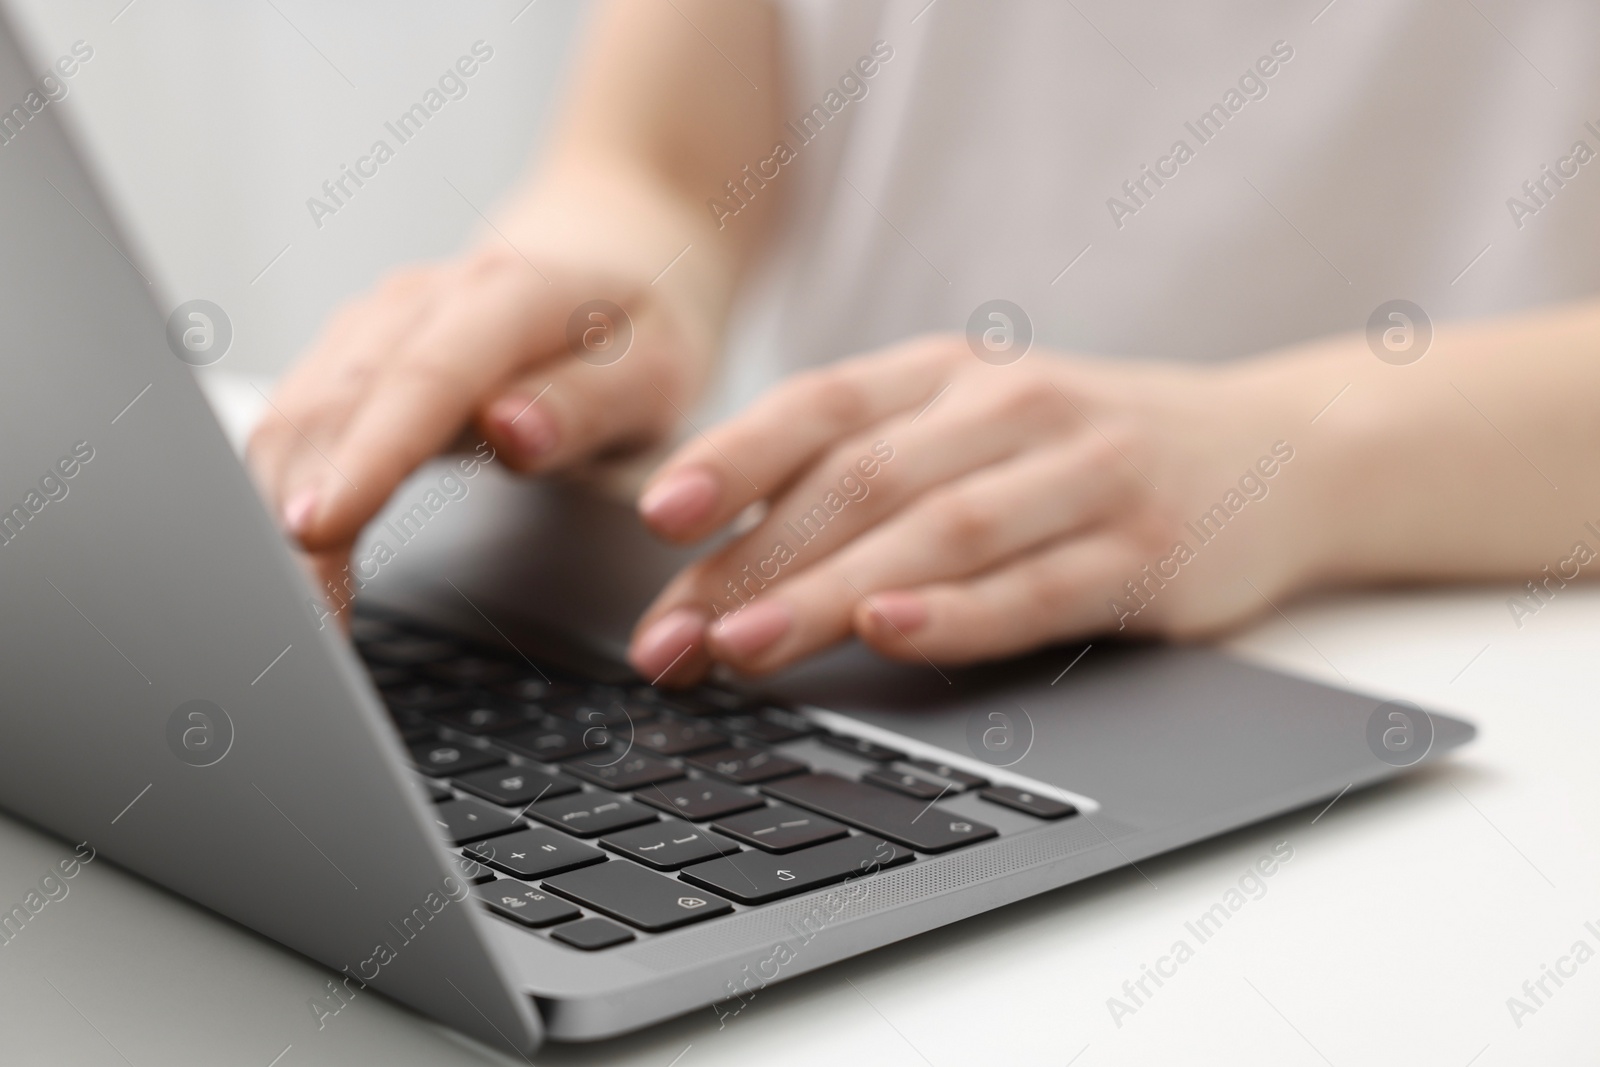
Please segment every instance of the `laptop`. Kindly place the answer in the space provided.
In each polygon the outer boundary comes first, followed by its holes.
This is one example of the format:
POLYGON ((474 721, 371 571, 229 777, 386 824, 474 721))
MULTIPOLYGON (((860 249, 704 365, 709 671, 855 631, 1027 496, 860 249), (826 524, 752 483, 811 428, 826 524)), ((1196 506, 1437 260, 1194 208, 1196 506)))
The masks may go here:
POLYGON ((885 664, 852 647, 834 651, 757 689, 722 679, 685 692, 658 689, 630 673, 620 656, 629 623, 684 555, 649 539, 626 505, 578 487, 506 477, 490 457, 446 457, 411 480, 367 533, 394 551, 352 607, 349 638, 307 580, 212 415, 148 281, 69 138, 10 27, 0 24, 0 234, 0 316, 5 343, 0 390, 0 656, 8 703, 0 727, 0 807, 327 966, 327 984, 307 1000, 308 1024, 327 1027, 360 991, 371 988, 492 1046, 526 1055, 544 1040, 594 1041, 690 1011, 738 1013, 773 982, 1360 787, 1442 757, 1475 733, 1456 718, 1259 669, 1205 649, 1097 642, 968 670, 885 664))

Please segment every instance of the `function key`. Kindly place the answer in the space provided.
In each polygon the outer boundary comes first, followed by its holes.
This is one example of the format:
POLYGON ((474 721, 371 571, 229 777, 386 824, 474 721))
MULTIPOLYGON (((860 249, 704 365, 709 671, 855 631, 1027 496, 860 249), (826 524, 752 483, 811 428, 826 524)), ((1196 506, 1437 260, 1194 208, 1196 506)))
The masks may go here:
POLYGON ((885 787, 918 799, 931 800, 941 797, 952 791, 950 786, 937 783, 915 774, 905 773, 880 767, 871 770, 861 775, 861 780, 885 787))
POLYGON ((937 853, 998 836, 997 829, 926 802, 890 792, 882 788, 827 773, 818 773, 783 779, 761 787, 774 798, 822 813, 925 854, 937 853))
POLYGON ((919 758, 905 760, 906 765, 940 779, 953 783, 952 792, 983 787, 989 784, 986 779, 937 761, 919 758))
POLYGON ((438 803, 434 809, 435 821, 444 831, 453 844, 459 845, 508 832, 520 825, 516 816, 474 799, 462 798, 438 803))
POLYGON ((585 792, 542 801, 527 810, 530 816, 579 837, 590 837, 657 820, 658 816, 651 809, 609 793, 585 792))
POLYGON ((435 741, 410 746, 411 758, 422 773, 435 777, 459 775, 502 762, 500 757, 494 753, 449 742, 435 741))
POLYGON ((682 878, 689 883, 715 889, 741 903, 757 904, 869 874, 912 861, 913 854, 886 841, 866 836, 853 836, 785 855, 745 852, 692 866, 682 871, 682 878))
POLYGON ((519 806, 548 797, 553 798, 580 791, 579 782, 565 776, 523 766, 501 766, 478 771, 455 779, 455 784, 462 789, 497 804, 508 806, 519 806))
POLYGON ((683 776, 682 770, 672 763, 644 754, 633 754, 618 758, 607 753, 567 761, 562 767, 565 771, 592 784, 615 790, 629 791, 683 776))
POLYGON ((464 850, 467 856, 519 878, 535 878, 554 874, 604 860, 605 856, 600 851, 550 829, 540 827, 525 829, 477 843, 464 850))
POLYGON ((582 913, 568 902, 519 881, 505 879, 482 886, 476 890, 477 898, 495 913, 529 927, 542 927, 578 918, 582 913))
POLYGON ((551 931, 551 937, 577 948, 590 951, 602 949, 633 940, 635 935, 625 928, 607 919, 592 917, 557 927, 551 931))
POLYGON ((810 770, 808 766, 800 762, 765 750, 752 748, 724 748, 690 757, 687 762, 690 766, 713 773, 740 784, 753 784, 810 770))
POLYGON ((614 860, 543 880, 544 887, 643 930, 654 932, 664 931, 732 911, 732 905, 720 896, 691 887, 668 876, 655 873, 636 863, 614 860))
POLYGON ((635 794, 638 800, 692 821, 704 821, 765 805, 761 797, 721 782, 705 779, 685 779, 640 790, 635 794))
POLYGON ((1057 819, 1077 814, 1078 810, 1074 805, 1014 787, 1001 785, 982 789, 978 795, 984 799, 1042 819, 1057 819))
POLYGON ((673 870, 689 864, 740 851, 739 846, 727 839, 677 820, 666 820, 605 836, 599 843, 604 847, 660 870, 673 870))
POLYGON ((842 824, 793 807, 777 805, 716 821, 712 826, 713 830, 770 852, 779 853, 787 852, 846 836, 847 830, 842 824))
POLYGON ((819 736, 820 740, 826 745, 874 762, 888 762, 905 758, 905 753, 883 746, 862 738, 826 733, 819 736))
POLYGON ((638 728, 633 735, 637 746, 662 755, 673 756, 726 746, 728 736, 706 723, 698 721, 661 721, 638 728))

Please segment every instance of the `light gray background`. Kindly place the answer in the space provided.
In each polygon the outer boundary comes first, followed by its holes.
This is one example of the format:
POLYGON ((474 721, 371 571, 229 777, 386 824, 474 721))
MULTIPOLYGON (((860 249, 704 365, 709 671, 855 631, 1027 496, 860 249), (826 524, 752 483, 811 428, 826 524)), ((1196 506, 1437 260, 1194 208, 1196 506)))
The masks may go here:
POLYGON ((233 320, 236 341, 217 369, 271 378, 292 361, 336 303, 364 289, 394 264, 443 255, 462 245, 526 168, 567 63, 568 46, 585 10, 576 0, 452 0, 448 3, 392 0, 378 6, 303 0, 5 0, 37 56, 47 63, 84 39, 96 53, 69 82, 70 93, 61 107, 93 161, 167 307, 199 296, 219 303, 233 320), (480 38, 495 49, 461 99, 450 102, 336 215, 315 226, 304 202, 381 136, 395 144, 384 128, 480 38))

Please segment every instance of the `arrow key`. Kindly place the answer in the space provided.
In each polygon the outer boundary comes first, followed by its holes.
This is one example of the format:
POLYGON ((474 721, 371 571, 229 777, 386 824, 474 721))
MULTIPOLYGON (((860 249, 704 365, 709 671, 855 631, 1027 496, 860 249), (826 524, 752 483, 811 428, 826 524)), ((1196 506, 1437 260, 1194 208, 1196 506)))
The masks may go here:
POLYGON ((670 870, 739 851, 738 845, 722 837, 678 820, 669 819, 608 835, 600 840, 601 846, 660 870, 670 870))
POLYGON ((758 904, 872 873, 912 861, 912 853, 880 839, 863 835, 844 838, 792 853, 777 855, 756 851, 747 851, 691 866, 680 872, 683 881, 713 889, 743 904, 758 904))

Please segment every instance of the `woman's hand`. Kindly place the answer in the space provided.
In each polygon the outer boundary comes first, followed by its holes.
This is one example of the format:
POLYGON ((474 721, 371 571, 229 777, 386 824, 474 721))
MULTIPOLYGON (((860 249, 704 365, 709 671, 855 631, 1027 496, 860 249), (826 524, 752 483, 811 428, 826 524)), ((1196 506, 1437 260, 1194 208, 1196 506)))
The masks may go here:
POLYGON ((1215 368, 1103 362, 1038 352, 1007 366, 981 362, 959 335, 927 338, 802 375, 774 389, 745 412, 681 448, 652 478, 641 496, 640 513, 655 533, 678 542, 704 539, 759 502, 765 508, 749 530, 676 576, 639 622, 629 655, 642 676, 681 685, 699 678, 714 661, 754 675, 774 671, 853 635, 885 656, 914 662, 963 663, 1022 652, 1051 642, 1109 631, 1182 637, 1207 633, 1269 608, 1269 601, 1309 579, 1318 551, 1317 525, 1292 438, 1315 412, 1249 365, 1215 368))
POLYGON ((312 555, 324 580, 337 572, 362 528, 414 468, 470 431, 489 441, 498 460, 521 472, 543 472, 653 442, 669 432, 705 373, 704 342, 695 341, 649 281, 532 262, 504 245, 480 249, 457 260, 401 272, 336 314, 323 336, 286 379, 249 444, 250 463, 268 499, 288 529, 312 555), (590 301, 606 301, 624 313, 594 307, 590 301))

